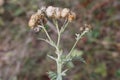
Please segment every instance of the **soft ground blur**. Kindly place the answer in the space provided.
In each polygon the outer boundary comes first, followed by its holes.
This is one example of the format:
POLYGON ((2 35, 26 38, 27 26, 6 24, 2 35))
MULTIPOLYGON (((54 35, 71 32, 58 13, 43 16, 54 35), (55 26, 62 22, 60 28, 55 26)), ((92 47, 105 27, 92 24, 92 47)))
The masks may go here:
MULTIPOLYGON (((54 70, 56 69, 54 61, 53 61, 45 55, 50 54, 54 55, 53 51, 55 50, 49 46, 47 43, 40 41, 36 38, 40 37, 44 37, 46 36, 42 33, 36 33, 30 30, 28 26, 28 21, 31 15, 35 12, 42 6, 48 6, 50 5, 62 7, 67 7, 71 9, 77 13, 77 17, 76 21, 72 22, 69 26, 64 34, 63 34, 61 42, 65 52, 68 52, 73 44, 75 35, 74 36, 75 32, 79 33, 79 29, 84 23, 88 23, 92 25, 93 25, 93 29, 90 33, 83 37, 81 41, 80 40, 76 47, 77 51, 81 52, 82 57, 86 60, 86 64, 83 63, 78 61, 74 61, 74 67, 69 67, 72 69, 66 74, 68 74, 65 80, 120 80, 120 0, 0 0, 0 80, 49 80, 47 73, 50 70, 54 70)), ((50 35, 54 38, 57 36, 55 30, 54 32, 54 28, 51 29, 52 25, 48 29, 50 35)))

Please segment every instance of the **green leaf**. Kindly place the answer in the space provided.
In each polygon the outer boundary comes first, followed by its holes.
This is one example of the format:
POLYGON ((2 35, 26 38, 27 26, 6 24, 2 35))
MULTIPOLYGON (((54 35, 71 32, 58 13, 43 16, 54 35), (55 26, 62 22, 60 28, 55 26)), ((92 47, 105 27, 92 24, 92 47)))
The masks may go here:
POLYGON ((83 55, 83 52, 79 50, 75 49, 74 49, 70 56, 73 57, 79 57, 83 55))
POLYGON ((48 73, 50 80, 56 80, 57 76, 58 75, 54 72, 51 71, 49 72, 48 73))
POLYGON ((73 61, 72 63, 71 61, 67 63, 67 67, 69 68, 73 68, 74 66, 73 61))
POLYGON ((46 30, 50 29, 49 28, 49 26, 47 25, 45 25, 46 30))
POLYGON ((83 51, 82 51, 75 49, 74 49, 72 53, 70 55, 69 60, 71 61, 78 60, 84 63, 87 63, 85 61, 81 56, 83 55, 83 51))
POLYGON ((84 63, 85 63, 87 62, 83 59, 85 58, 79 57, 74 57, 73 60, 78 60, 84 63))

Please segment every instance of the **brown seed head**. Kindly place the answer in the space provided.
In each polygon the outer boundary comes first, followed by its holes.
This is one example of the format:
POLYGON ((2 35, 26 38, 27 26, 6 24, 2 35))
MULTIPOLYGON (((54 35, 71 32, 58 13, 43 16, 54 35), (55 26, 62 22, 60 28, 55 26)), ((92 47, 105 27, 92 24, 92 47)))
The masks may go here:
POLYGON ((34 27, 37 27, 37 25, 46 24, 47 21, 44 15, 45 14, 41 14, 37 12, 38 13, 33 14, 30 19, 28 24, 32 30, 34 27))
POLYGON ((81 32, 86 31, 90 31, 92 28, 93 27, 89 24, 84 24, 84 26, 80 27, 80 30, 81 32))
POLYGON ((74 12, 70 12, 68 16, 68 21, 72 22, 70 21, 72 21, 76 18, 76 14, 74 12))

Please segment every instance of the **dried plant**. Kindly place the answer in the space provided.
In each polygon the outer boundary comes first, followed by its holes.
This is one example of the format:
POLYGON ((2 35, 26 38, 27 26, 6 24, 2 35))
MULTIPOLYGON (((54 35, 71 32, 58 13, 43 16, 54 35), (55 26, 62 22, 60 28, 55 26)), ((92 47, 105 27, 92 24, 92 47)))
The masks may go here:
POLYGON ((43 7, 39 10, 38 11, 38 12, 32 15, 29 21, 29 25, 31 29, 38 31, 42 28, 45 33, 48 39, 39 38, 39 39, 44 41, 48 43, 53 47, 55 48, 55 54, 58 56, 56 57, 49 55, 47 56, 49 57, 55 61, 56 61, 57 69, 57 71, 55 72, 51 72, 53 71, 48 72, 49 76, 51 80, 62 80, 63 78, 63 76, 65 76, 67 71, 69 70, 67 69, 63 70, 63 65, 64 67, 66 63, 71 62, 73 62, 71 61, 77 58, 78 60, 80 57, 80 55, 78 54, 72 53, 77 43, 83 36, 85 34, 90 30, 91 26, 86 24, 85 25, 84 27, 80 28, 80 31, 82 31, 78 34, 76 34, 76 38, 75 38, 76 40, 73 46, 70 51, 67 55, 65 54, 63 54, 63 50, 60 46, 60 43, 61 35, 65 30, 69 23, 73 21, 74 19, 75 21, 76 15, 74 12, 67 8, 62 9, 62 8, 50 6, 49 7, 45 8, 47 7, 43 7), (47 18, 49 18, 53 19, 53 24, 54 22, 57 31, 58 37, 57 41, 55 43, 51 38, 51 37, 48 33, 47 28, 46 30, 45 26, 47 22, 47 18), (65 22, 62 27, 59 27, 58 20, 60 19, 64 19, 65 21, 65 22))

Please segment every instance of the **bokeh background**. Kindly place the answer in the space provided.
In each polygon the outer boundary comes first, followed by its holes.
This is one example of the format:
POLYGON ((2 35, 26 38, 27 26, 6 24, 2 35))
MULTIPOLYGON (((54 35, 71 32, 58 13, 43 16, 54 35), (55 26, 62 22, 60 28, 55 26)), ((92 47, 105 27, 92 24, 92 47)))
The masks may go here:
MULTIPOLYGON (((120 80, 120 0, 0 0, 0 80, 49 80, 47 73, 50 70, 54 70, 56 69, 54 61, 53 61, 45 56, 48 54, 54 55, 54 50, 51 46, 46 43, 39 40, 38 41, 38 37, 44 37, 46 36, 42 33, 36 33, 30 30, 28 26, 28 21, 31 15, 35 12, 42 6, 47 6, 51 5, 55 6, 64 7, 70 8, 71 10, 75 11, 77 15, 77 19, 73 22, 69 24, 69 26, 64 34, 63 33, 61 44, 64 48, 64 51, 67 52, 69 51, 75 40, 74 38, 75 36, 75 32, 79 33, 79 29, 83 24, 87 23, 92 25, 93 26, 93 30, 88 34, 82 38, 79 42, 76 47, 77 52, 81 52, 81 56, 85 59, 86 63, 86 64, 83 63, 78 61, 74 61, 72 66, 70 71, 68 71, 67 76, 64 80, 120 80)), ((49 25, 48 30, 50 35, 54 38, 56 38, 56 33, 51 25, 49 25)))

